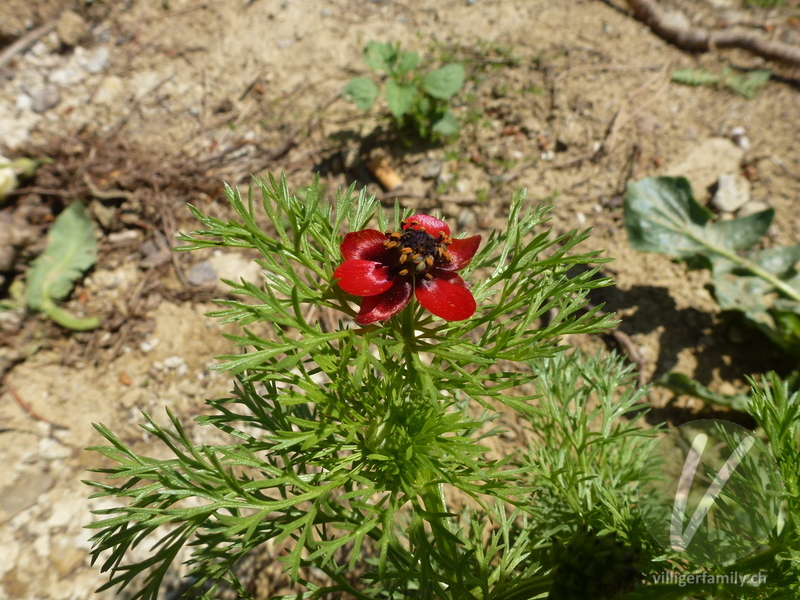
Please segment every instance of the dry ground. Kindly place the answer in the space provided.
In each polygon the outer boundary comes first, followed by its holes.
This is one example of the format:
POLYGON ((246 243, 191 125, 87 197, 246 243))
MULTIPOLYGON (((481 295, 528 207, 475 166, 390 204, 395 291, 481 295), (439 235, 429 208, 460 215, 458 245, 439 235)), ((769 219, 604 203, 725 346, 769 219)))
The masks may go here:
MULTIPOLYGON (((0 311, 0 455, 7 466, 0 474, 0 598, 88 598, 104 577, 88 563, 85 524, 89 519, 85 468, 100 465, 99 457, 82 449, 100 440, 90 423, 103 422, 141 450, 149 447, 138 426, 142 409, 161 417, 166 406, 188 421, 204 410, 204 398, 227 393, 229 378, 206 370, 228 348, 218 324, 202 316, 221 292, 213 286, 217 276, 258 278, 248 257, 169 253, 175 231, 191 228, 186 201, 218 215, 227 215, 220 182, 247 185, 248 174, 286 171, 293 188, 307 185, 318 171, 331 192, 354 181, 378 194, 382 191, 365 166, 369 158, 383 155, 406 182, 399 195, 403 204, 441 212, 464 231, 488 230, 502 223, 510 194, 524 186, 531 202, 550 201, 556 206, 552 223, 557 232, 590 225, 595 231, 586 249, 604 249, 617 260, 604 268, 619 284, 594 298, 619 314, 648 381, 672 369, 690 374, 722 393, 743 389, 743 375, 781 366, 780 356, 763 340, 717 310, 703 273, 690 273, 661 256, 637 254, 626 245, 620 202, 627 180, 663 173, 690 175, 701 201, 708 201, 707 188, 724 172, 745 172, 751 180, 751 199, 777 209, 769 244, 800 243, 797 203, 800 193, 800 98, 797 69, 767 64, 740 51, 693 57, 665 43, 625 13, 623 2, 527 0, 432 1, 330 0, 138 0, 103 2, 4 0, 0 9, 0 48, 71 8, 82 17, 47 33, 0 68, 0 151, 7 156, 46 156, 53 160, 0 207, 0 215, 31 235, 1 287, 4 295, 38 250, 53 215, 75 198, 88 201, 100 241, 101 260, 73 294, 70 310, 103 317, 101 330, 72 334, 23 311, 0 311), (366 73, 360 51, 368 40, 398 41, 433 61, 459 60, 471 75, 457 112, 466 122, 459 142, 445 146, 410 145, 390 135, 377 110, 365 117, 337 96, 351 76, 366 73), (689 88, 669 82, 672 69, 691 66, 775 69, 775 78, 752 101, 715 87, 689 88), (751 146, 746 153, 731 140, 734 127, 744 127, 751 146)), ((746 6, 738 0, 663 2, 686 12, 695 24, 756 30, 791 43, 800 43, 796 4, 769 11, 746 6)), ((257 589, 264 596, 285 584, 268 569, 257 589)), ((673 402, 671 395, 657 389, 650 398, 658 406, 673 402)), ((583 345, 614 344, 614 340, 570 340, 583 345)))

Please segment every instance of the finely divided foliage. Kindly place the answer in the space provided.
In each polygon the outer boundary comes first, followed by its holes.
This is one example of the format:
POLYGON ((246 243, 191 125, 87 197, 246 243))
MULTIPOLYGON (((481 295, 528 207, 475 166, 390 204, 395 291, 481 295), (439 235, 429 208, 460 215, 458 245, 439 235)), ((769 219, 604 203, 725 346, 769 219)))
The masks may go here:
POLYGON ((642 395, 619 359, 563 354, 559 336, 602 331, 613 322, 584 306, 587 292, 609 281, 596 278, 598 252, 576 253, 588 231, 553 237, 545 227, 547 208, 527 208, 523 192, 510 201, 507 229, 491 234, 460 274, 470 287, 479 308, 466 320, 445 322, 414 302, 391 318, 362 327, 352 324, 360 299, 341 290, 332 274, 342 262, 340 245, 346 232, 365 230, 396 231, 410 214, 398 205, 388 219, 375 198, 348 188, 329 203, 316 181, 300 199, 290 193, 285 178, 255 179, 246 200, 235 189, 225 188, 238 219, 226 222, 190 208, 204 229, 180 236, 187 250, 212 247, 257 249, 264 281, 226 281, 239 300, 225 299, 211 316, 242 326, 243 334, 228 336, 241 348, 216 366, 236 377, 231 396, 207 401, 213 411, 197 420, 231 437, 226 445, 198 445, 171 413, 166 428, 147 415, 143 428, 166 445, 173 457, 164 460, 138 454, 105 426, 96 427, 111 445, 92 448, 111 460, 94 496, 122 499, 119 507, 97 510, 93 555, 112 576, 104 588, 134 586, 133 598, 155 600, 165 575, 177 559, 187 561, 192 591, 212 599, 222 584, 249 598, 233 571, 236 561, 267 541, 279 549, 286 570, 302 591, 291 598, 427 598, 520 600, 548 592, 550 585, 552 535, 567 538, 574 531, 612 532, 647 557, 654 557, 653 542, 644 539, 631 494, 639 464, 654 432, 639 428, 642 395), (523 425, 518 443, 499 456, 488 447, 503 428, 496 422, 501 413, 523 425), (131 563, 128 553, 144 542, 158 542, 147 559, 131 563), (341 312, 342 320, 332 329, 315 317, 323 308, 341 312), (455 507, 447 490, 457 489, 465 505, 455 507), (310 566, 326 576, 309 581, 310 566))

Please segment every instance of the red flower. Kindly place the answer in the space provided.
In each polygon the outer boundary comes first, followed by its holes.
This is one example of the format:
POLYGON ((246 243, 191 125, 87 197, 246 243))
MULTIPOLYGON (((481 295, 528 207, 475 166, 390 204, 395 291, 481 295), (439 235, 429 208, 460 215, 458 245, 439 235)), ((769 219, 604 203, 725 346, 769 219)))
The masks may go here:
POLYGON ((409 302, 413 291, 419 303, 435 315, 449 321, 457 321, 469 318, 476 311, 476 302, 462 278, 455 273, 469 264, 476 252, 481 240, 479 235, 464 239, 450 239, 450 228, 443 221, 427 215, 414 215, 401 223, 401 231, 384 233, 371 229, 347 233, 340 247, 345 260, 333 274, 342 290, 350 294, 364 297, 360 310, 355 320, 358 325, 365 325, 388 319, 402 310, 409 302))

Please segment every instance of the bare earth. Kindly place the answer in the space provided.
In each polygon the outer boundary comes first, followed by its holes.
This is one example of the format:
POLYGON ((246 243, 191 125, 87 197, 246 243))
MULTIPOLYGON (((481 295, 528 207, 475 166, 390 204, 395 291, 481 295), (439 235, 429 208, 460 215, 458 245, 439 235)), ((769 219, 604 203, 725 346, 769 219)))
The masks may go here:
MULTIPOLYGON (((711 198, 707 189, 725 172, 747 175, 751 201, 776 208, 768 244, 800 243, 800 101, 798 69, 765 63, 741 51, 693 57, 667 44, 625 13, 624 2, 528 0, 412 0, 408 2, 349 0, 134 0, 110 2, 3 0, 0 4, 0 50, 33 27, 49 23, 67 7, 79 13, 0 66, 0 153, 10 158, 24 155, 53 158, 23 190, 0 206, 0 214, 33 233, 0 288, 7 297, 10 282, 40 250, 53 214, 74 199, 86 200, 97 226, 101 259, 72 295, 67 308, 78 314, 101 316, 104 327, 91 333, 71 333, 22 310, 0 311, 0 455, 6 466, 0 473, 0 599, 112 597, 113 593, 91 594, 105 579, 88 558, 90 509, 109 505, 87 500, 86 469, 103 465, 100 455, 83 449, 101 440, 90 424, 101 421, 142 452, 164 454, 138 427, 143 410, 164 421, 166 406, 187 422, 204 411, 204 398, 227 394, 230 377, 208 370, 215 356, 231 350, 218 323, 203 316, 223 291, 216 278, 260 277, 249 256, 169 253, 175 231, 194 227, 184 203, 190 202, 213 214, 228 215, 220 182, 246 186, 249 175, 286 172, 293 189, 308 185, 318 171, 331 192, 354 181, 374 193, 383 193, 365 164, 382 154, 405 181, 400 202, 426 211, 439 210, 460 231, 486 231, 502 224, 511 193, 526 187, 530 202, 553 202, 555 231, 594 227, 587 249, 604 249, 617 260, 603 269, 619 283, 593 298, 619 314, 647 382, 671 370, 689 374, 724 394, 746 389, 742 375, 778 367, 780 358, 768 343, 719 311, 706 287, 708 278, 658 255, 640 255, 629 248, 624 234, 621 200, 626 181, 656 174, 689 175, 701 202, 711 198), (456 111, 467 123, 458 142, 447 146, 408 145, 391 136, 376 109, 367 117, 337 96, 355 74, 367 74, 360 52, 369 40, 396 41, 437 63, 449 59, 466 63, 470 78, 456 111), (774 78, 752 101, 716 87, 687 87, 669 82, 673 68, 773 68, 774 78), (748 145, 732 135, 737 127, 745 129, 748 145)), ((738 0, 677 0, 661 4, 682 10, 696 26, 737 26, 800 45, 800 24, 791 5, 770 11, 748 7, 738 0)), ((263 598, 287 585, 266 553, 255 590, 263 598)), ((612 338, 569 339, 572 344, 615 347, 612 338)), ((659 407, 677 402, 670 394, 657 388, 650 399, 659 407)), ((695 412, 701 405, 680 398, 676 404, 695 412)), ((212 434, 192 428, 199 442, 212 434)))

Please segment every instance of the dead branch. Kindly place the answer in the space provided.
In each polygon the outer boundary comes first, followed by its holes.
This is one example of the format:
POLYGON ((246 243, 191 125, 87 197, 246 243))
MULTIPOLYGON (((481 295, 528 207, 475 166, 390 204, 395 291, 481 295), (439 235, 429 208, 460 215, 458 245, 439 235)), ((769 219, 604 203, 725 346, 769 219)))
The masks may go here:
POLYGON ((635 18, 645 23, 659 37, 683 50, 691 52, 707 52, 716 49, 734 48, 743 49, 765 59, 800 66, 800 47, 793 46, 775 41, 769 41, 760 36, 751 34, 728 30, 710 32, 703 28, 692 29, 683 15, 666 13, 652 0, 626 0, 635 18))

